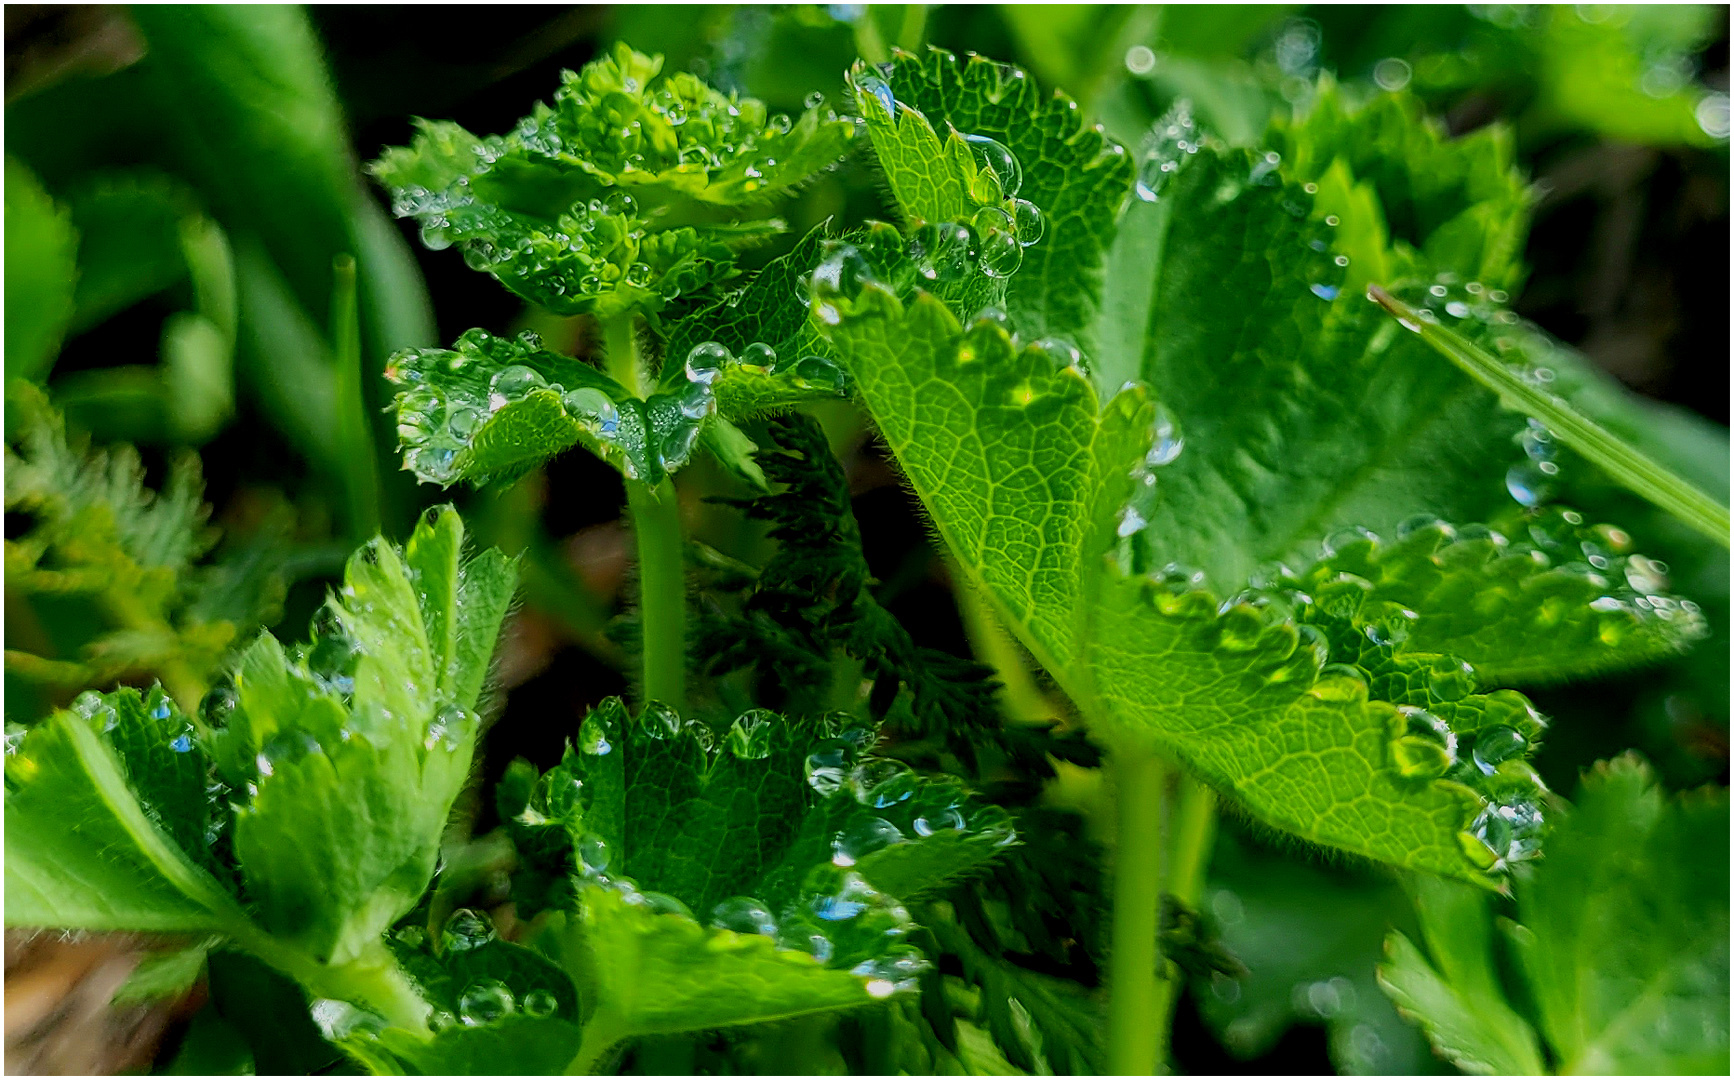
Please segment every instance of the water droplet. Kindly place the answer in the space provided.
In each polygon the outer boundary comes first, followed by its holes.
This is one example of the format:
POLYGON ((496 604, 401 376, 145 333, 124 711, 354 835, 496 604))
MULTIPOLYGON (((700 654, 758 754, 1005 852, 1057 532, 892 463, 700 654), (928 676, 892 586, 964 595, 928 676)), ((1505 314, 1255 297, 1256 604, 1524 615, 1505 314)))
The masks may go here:
POLYGON ((444 925, 443 930, 444 949, 448 952, 464 952, 479 948, 495 940, 495 930, 490 920, 483 914, 473 909, 461 908, 453 912, 444 925))
POLYGON ((995 201, 1016 196, 1021 189, 1022 177, 1021 166, 1013 152, 1004 145, 989 137, 964 133, 963 138, 969 145, 975 157, 978 169, 991 173, 998 190, 992 193, 990 198, 981 198, 982 193, 978 191, 977 196, 980 201, 995 201))
POLYGON ((887 116, 894 118, 897 114, 895 97, 890 87, 883 79, 873 75, 867 75, 856 80, 856 88, 867 96, 857 95, 863 105, 868 98, 877 102, 887 116))
POLYGON ((553 991, 543 988, 538 988, 527 993, 523 1000, 523 1011, 528 1015, 535 1018, 544 1018, 552 1016, 558 1010, 559 1004, 557 996, 553 991))
POLYGON ((923 225, 915 231, 910 240, 909 253, 918 274, 928 281, 945 284, 960 280, 968 274, 975 255, 975 238, 968 228, 959 222, 923 225))
POLYGON ((881 809, 906 800, 914 793, 913 774, 909 767, 898 761, 880 758, 870 758, 861 762, 850 774, 849 781, 852 792, 858 802, 881 809))
POLYGON ((803 107, 808 110, 819 109, 825 102, 825 96, 823 92, 819 91, 813 91, 806 96, 803 101, 803 107))
POLYGON ((820 796, 828 797, 840 790, 846 779, 847 751, 841 748, 831 747, 809 753, 804 764, 804 771, 807 782, 820 796))
POLYGON ((1129 48, 1124 59, 1125 66, 1129 72, 1135 75, 1142 75, 1147 74, 1155 68, 1157 61, 1155 53, 1146 45, 1139 44, 1129 48))
POLYGON ((1420 618, 1416 613, 1391 602, 1376 602, 1364 606, 1360 617, 1362 621, 1361 629, 1369 641, 1378 646, 1395 648, 1409 639, 1414 623, 1420 618))
POLYGON ((1246 604, 1235 604, 1220 616, 1216 626, 1218 647, 1229 652, 1244 652, 1255 648, 1259 637, 1265 629, 1265 622, 1256 609, 1246 604))
POLYGON ((1178 422, 1164 405, 1157 403, 1154 408, 1152 427, 1153 444, 1144 459, 1146 465, 1153 468, 1169 465, 1179 457, 1186 444, 1178 422))
POLYGON ((1339 287, 1318 283, 1314 283, 1309 286, 1311 293, 1328 302, 1333 301, 1339 296, 1339 287))
POLYGON ((626 217, 636 214, 638 208, 636 200, 627 191, 616 189, 608 194, 602 201, 602 209, 610 215, 626 217))
POLYGON ((507 399, 515 399, 546 386, 546 381, 538 372, 524 365, 511 365, 498 372, 493 378, 490 385, 491 393, 507 399))
POLYGON ((1315 605, 1322 611, 1335 618, 1353 620, 1367 598, 1374 590, 1373 584, 1364 578, 1348 573, 1340 573, 1311 589, 1315 605))
POLYGON ((617 725, 610 714, 605 715, 601 709, 591 712, 581 724, 579 739, 579 747, 582 752, 594 756, 603 756, 610 753, 619 737, 617 725))
POLYGON ((745 935, 759 935, 775 937, 778 931, 777 920, 761 901, 749 896, 736 896, 719 902, 712 911, 710 925, 714 927, 745 935))
POLYGON ((770 756, 772 735, 780 721, 775 713, 760 708, 741 714, 731 726, 727 739, 727 744, 731 752, 738 758, 746 760, 760 760, 770 756))
POLYGON ((1469 316, 1470 310, 1467 304, 1461 301, 1452 301, 1445 304, 1445 309, 1448 314, 1455 318, 1465 318, 1469 316))
POLYGON ((459 1018, 466 1026, 476 1026, 495 1022, 514 1012, 516 1005, 513 995, 503 982, 493 979, 480 979, 468 985, 464 990, 459 1001, 459 1018))
POLYGON ((1548 476, 1534 463, 1526 461, 1511 466, 1506 475, 1505 484, 1510 496, 1524 507, 1535 507, 1551 499, 1554 488, 1548 476))
POLYGON ((1055 337, 1044 337, 1032 343, 1028 348, 1028 352, 1040 357, 1056 372, 1072 367, 1082 368, 1082 357, 1080 351, 1068 341, 1055 337))
POLYGON ((1311 696, 1323 701, 1340 702, 1366 701, 1369 691, 1365 675, 1357 666, 1346 664, 1327 664, 1320 672, 1319 677, 1309 692, 1311 696))
POLYGON ((644 732, 653 739, 662 740, 674 739, 680 734, 684 725, 678 713, 672 708, 660 702, 650 702, 643 710, 638 718, 644 732))
POLYGON ((1444 775, 1456 761, 1456 736, 1442 720, 1426 710, 1411 706, 1398 706, 1404 725, 1403 732, 1391 744, 1393 763, 1400 774, 1409 779, 1436 779, 1444 775))
POLYGON ((611 438, 618 432, 619 418, 618 408, 603 390, 592 387, 581 387, 565 394, 561 402, 566 414, 602 438, 611 438))
POLYGON ((453 702, 441 706, 430 722, 424 744, 425 748, 431 751, 437 747, 454 752, 474 731, 474 718, 468 711, 453 702))
POLYGON ((838 394, 846 393, 848 386, 848 377, 841 367, 826 357, 812 355, 799 358, 792 371, 792 379, 799 388, 838 394))
POLYGON ((727 348, 715 341, 707 341, 694 346, 688 353, 685 362, 685 371, 687 379, 692 382, 708 386, 716 379, 725 365, 734 360, 727 348))
POLYGON ((1458 701, 1470 695, 1474 690, 1476 681, 1473 669, 1469 664, 1453 657, 1441 656, 1431 662, 1428 672, 1428 686, 1433 695, 1443 701, 1458 701))
POLYGON ((310 1015, 315 1024, 326 1039, 340 1042, 360 1032, 378 1032, 386 1026, 383 1019, 374 1014, 358 1008, 346 1002, 333 999, 316 999, 311 1003, 310 1015))
POLYGON ((1514 729, 1501 724, 1481 729, 1476 735, 1472 753, 1473 762, 1484 775, 1493 775, 1501 763, 1521 757, 1528 748, 1528 741, 1514 729))
POLYGON ((592 833, 586 833, 577 841, 576 850, 581 866, 587 875, 598 875, 606 872, 610 864, 612 855, 611 847, 602 836, 592 833))
POLYGON ((1390 92, 1402 90, 1409 82, 1412 76, 1412 69, 1405 60, 1395 57, 1388 57, 1378 61, 1373 67, 1373 79, 1380 88, 1390 92))
POLYGON ((858 875, 852 872, 845 875, 838 891, 834 894, 817 896, 810 901, 810 908, 820 919, 830 922, 839 922, 852 920, 863 914, 871 903, 880 899, 879 894, 858 875))
POLYGON ((447 421, 447 428, 452 437, 461 441, 467 441, 481 425, 482 417, 477 410, 466 407, 460 407, 453 410, 447 421))
POLYGON ((1016 272, 1022 262, 1022 249, 1017 242, 1013 218, 1000 208, 989 206, 978 211, 971 224, 978 239, 978 258, 981 271, 989 277, 1006 277, 1016 272))
POLYGON ((684 903, 675 897, 664 893, 649 891, 641 893, 641 904, 653 915, 674 915, 689 919, 693 918, 692 912, 684 903))
POLYGON ((1018 243, 1024 247, 1032 246, 1041 240, 1045 230, 1044 218, 1039 208, 1028 200, 1018 199, 1014 201, 1012 214, 1018 243))
MULTIPOLYGON (((658 449, 658 455, 665 469, 671 471, 687 463, 697 443, 700 433, 700 425, 693 423, 678 426, 667 432, 658 449)), ((702 405, 705 411, 714 406, 714 398, 706 395, 694 400, 693 405, 702 405)), ((682 412, 691 418, 687 405, 682 405, 682 412)), ((700 411, 699 416, 705 415, 704 411, 700 411)))
POLYGON ((771 374, 775 372, 778 359, 775 349, 768 344, 761 342, 754 342, 746 345, 738 362, 742 370, 757 374, 771 374))
POLYGON ((1534 857, 1539 851, 1543 820, 1540 811, 1529 802, 1518 802, 1506 805, 1490 805, 1477 817, 1466 834, 1465 852, 1488 869, 1496 869, 1534 857), (1475 851, 1473 843, 1478 843, 1485 853, 1475 851))

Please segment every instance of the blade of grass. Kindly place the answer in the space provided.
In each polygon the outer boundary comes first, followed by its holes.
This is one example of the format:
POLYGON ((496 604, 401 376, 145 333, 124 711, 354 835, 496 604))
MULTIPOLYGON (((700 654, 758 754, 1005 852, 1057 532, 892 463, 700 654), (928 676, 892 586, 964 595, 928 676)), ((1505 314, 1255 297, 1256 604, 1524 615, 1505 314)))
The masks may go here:
POLYGON ((1545 425, 1567 445, 1606 471, 1615 481, 1728 548, 1730 544, 1730 509, 1577 411, 1571 405, 1543 387, 1526 381, 1518 372, 1454 332, 1430 319, 1376 285, 1369 285, 1367 296, 1470 376, 1545 425))

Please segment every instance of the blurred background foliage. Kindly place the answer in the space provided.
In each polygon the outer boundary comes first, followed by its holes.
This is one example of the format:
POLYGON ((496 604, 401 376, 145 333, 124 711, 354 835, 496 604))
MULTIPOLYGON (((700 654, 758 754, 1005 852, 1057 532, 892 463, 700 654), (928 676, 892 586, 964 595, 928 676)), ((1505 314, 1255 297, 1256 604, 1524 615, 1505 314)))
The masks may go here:
MULTIPOLYGON (((1673 446, 1710 490, 1728 491, 1728 9, 1714 6, 1024 6, 158 7, 11 5, 6 9, 5 378, 36 384, 67 417, 65 434, 43 428, 40 392, 7 392, 7 440, 33 467, 8 454, 6 720, 33 720, 88 686, 160 678, 196 697, 220 668, 224 646, 261 623, 298 637, 353 542, 379 529, 401 537, 421 507, 446 497, 400 471, 380 371, 394 348, 448 343, 467 328, 537 329, 554 348, 581 356, 594 346, 595 326, 532 309, 393 221, 358 166, 411 137, 410 117, 450 118, 479 133, 502 131, 608 43, 620 39, 718 84, 792 111, 816 91, 838 103, 848 62, 930 44, 1018 62, 1132 145, 1179 98, 1216 137, 1253 145, 1273 115, 1304 107, 1322 77, 1362 94, 1412 89, 1454 133, 1505 123, 1534 184, 1536 217, 1517 309, 1658 405, 1650 441, 1673 446), (138 445, 103 460, 131 501, 61 498, 43 454, 74 470, 84 440, 138 445), (73 591, 40 573, 50 557, 155 582, 147 605, 73 591), (143 543, 153 528, 204 526, 195 484, 200 464, 216 533, 170 552, 143 543), (114 540, 98 552, 70 540, 96 531, 114 540)), ((1414 922, 1401 888, 1366 869, 1325 866, 1228 829, 1215 859, 1204 917, 1250 974, 1201 977, 1180 1009, 1174 1055, 1185 1071, 1446 1072, 1371 977, 1385 929, 1414 922)), ((511 625, 483 770, 495 777, 515 755, 549 765, 587 707, 626 685, 617 631, 630 593, 618 474, 574 453, 502 492, 453 492, 482 539, 525 554, 525 608, 511 625)), ((1579 468, 1563 498, 1625 525, 1672 564, 1677 590, 1703 603, 1718 631, 1691 656, 1647 671, 1536 695, 1556 724, 1538 764, 1555 789, 1570 793, 1588 762, 1637 746, 1676 788, 1728 780, 1728 568, 1725 554, 1579 468)), ((842 407, 822 417, 847 469, 879 597, 924 644, 967 655, 970 642, 916 508, 855 414, 842 407)), ((785 207, 793 238, 828 216, 887 216, 873 165, 859 154, 785 207)), ((683 492, 697 541, 753 562, 768 549, 758 527, 703 497, 735 492, 719 469, 695 468, 683 492)), ((1051 794, 1056 805, 1087 805, 1099 794, 1090 770, 1067 768, 1051 794)))

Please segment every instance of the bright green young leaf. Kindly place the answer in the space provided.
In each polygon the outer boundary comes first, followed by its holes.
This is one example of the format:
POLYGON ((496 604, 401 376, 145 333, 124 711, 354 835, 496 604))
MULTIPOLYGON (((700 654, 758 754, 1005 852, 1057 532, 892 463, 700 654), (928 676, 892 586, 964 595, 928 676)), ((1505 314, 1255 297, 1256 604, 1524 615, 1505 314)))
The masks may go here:
POLYGON ((274 639, 263 635, 244 654, 235 682, 234 707, 217 741, 217 761, 226 779, 249 793, 236 811, 235 850, 257 919, 268 932, 325 962, 341 965, 363 954, 383 929, 416 904, 432 876, 447 816, 468 772, 477 734, 476 701, 515 582, 512 564, 495 550, 462 562, 463 525, 450 509, 425 517, 402 553, 378 540, 351 557, 341 596, 327 603, 324 628, 299 658, 287 653, 274 639))
POLYGON ((849 149, 854 124, 812 107, 797 120, 768 114, 762 102, 725 96, 688 73, 661 74, 662 61, 618 44, 610 54, 565 77, 552 106, 540 105, 507 135, 479 138, 450 123, 425 123, 412 147, 389 150, 372 169, 393 195, 396 214, 418 219, 429 247, 461 246, 468 262, 527 299, 560 313, 592 312, 604 317, 629 311, 656 312, 674 298, 699 294, 735 274, 733 249, 762 239, 782 226, 773 220, 716 225, 709 207, 764 203, 833 164, 849 149))
POLYGON ((26 166, 9 156, 5 171, 5 305, 6 309, 5 356, 9 378, 39 379, 52 365, 73 316, 79 239, 67 211, 56 203, 26 166))
POLYGON ((74 709, 57 713, 6 748, 5 914, 8 925, 96 930, 227 932, 246 922, 237 901, 202 864, 208 857, 208 840, 198 817, 206 808, 204 757, 192 726, 159 688, 145 698, 125 688, 108 696, 86 695, 74 709))
POLYGON ((115 1005, 124 1005, 178 999, 190 991, 204 970, 208 947, 202 944, 193 947, 151 954, 143 959, 111 998, 115 1005))
MULTIPOLYGON (((1563 1073, 1717 1074, 1728 1070, 1728 817, 1726 797, 1710 790, 1669 798, 1643 762, 1629 755, 1601 765, 1585 777, 1576 808, 1559 819, 1548 842, 1548 857, 1516 883, 1518 920, 1508 935, 1526 991, 1521 1000, 1533 1001, 1554 1070, 1563 1073)), ((1488 899, 1424 883, 1418 897, 1428 956, 1399 934, 1392 934, 1380 979, 1401 1008, 1419 1018, 1440 1052, 1471 1072, 1540 1072, 1534 1033, 1509 1005, 1496 976, 1488 899)))
POLYGON ((832 719, 802 724, 760 711, 742 715, 722 737, 655 704, 631 719, 616 700, 592 712, 564 763, 546 775, 513 826, 522 840, 528 830, 558 826, 568 835, 563 864, 577 877, 577 907, 557 948, 608 1041, 635 1035, 733 1025, 858 1005, 910 988, 926 961, 903 940, 913 927, 898 898, 912 898, 971 873, 1014 838, 1010 821, 997 807, 976 805, 955 780, 920 778, 898 763, 866 756, 873 733, 832 719))

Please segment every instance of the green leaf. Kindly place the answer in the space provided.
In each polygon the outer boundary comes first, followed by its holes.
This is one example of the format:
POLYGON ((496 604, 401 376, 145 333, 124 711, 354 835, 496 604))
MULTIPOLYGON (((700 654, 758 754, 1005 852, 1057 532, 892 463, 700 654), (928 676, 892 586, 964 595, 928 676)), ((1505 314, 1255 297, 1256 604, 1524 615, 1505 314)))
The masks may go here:
MULTIPOLYGON (((1585 777, 1577 806, 1557 820, 1545 861, 1516 883, 1518 921, 1508 934, 1520 977, 1559 1073, 1721 1073, 1728 1063, 1728 815, 1725 795, 1713 789, 1670 798, 1660 791, 1648 766, 1629 755, 1599 765, 1585 777)), ((1393 935, 1381 979, 1400 1007, 1417 1015, 1440 1051, 1469 1071, 1539 1072, 1533 1033, 1509 1005, 1494 973, 1488 900, 1424 884, 1418 895, 1430 959, 1400 935, 1393 935)))
POLYGON ((420 1036, 402 1029, 390 1028, 374 1033, 362 1029, 348 1035, 339 1043, 375 1075, 558 1075, 564 1071, 581 1043, 581 1028, 568 1020, 510 1015, 499 1021, 481 1026, 452 1026, 430 1036, 420 1036))
POLYGON ((205 807, 203 771, 196 770, 191 728, 168 700, 155 691, 148 716, 136 691, 124 690, 106 696, 81 699, 84 711, 62 711, 30 730, 6 755, 6 819, 5 910, 7 925, 97 930, 227 932, 246 922, 236 901, 199 862, 207 842, 202 834, 191 837, 191 851, 177 844, 192 823, 184 816, 205 807))
POLYGON ((1418 311, 1374 286, 1368 295, 1462 370, 1541 422, 1546 438, 1557 437, 1636 494, 1673 513, 1708 536, 1728 546, 1730 522, 1727 506, 1652 460, 1634 445, 1619 439, 1533 379, 1533 372, 1517 372, 1444 325, 1431 310, 1418 311))
MULTIPOLYGON (((175 456, 162 491, 146 490, 139 456, 131 446, 93 451, 67 434, 63 420, 48 405, 40 390, 18 380, 8 387, 9 424, 6 457, 6 509, 24 516, 29 527, 5 543, 8 586, 23 595, 82 596, 98 600, 105 614, 98 636, 83 643, 76 664, 8 652, 8 668, 68 688, 105 684, 127 674, 158 674, 186 708, 197 704, 207 677, 239 631, 253 625, 250 619, 238 622, 198 604, 202 581, 215 571, 199 562, 217 537, 204 525, 209 509, 203 504, 198 457, 188 453, 175 456)), ((265 599, 277 588, 275 565, 265 565, 253 575, 265 599)), ((241 614, 257 618, 270 608, 268 603, 241 614)))
POLYGON ((1155 740, 1258 817, 1304 838, 1393 863, 1461 877, 1476 877, 1457 838, 1479 811, 1480 796, 1453 781, 1418 781, 1401 773, 1389 748, 1402 733, 1402 716, 1392 704, 1368 700, 1366 685, 1354 677, 1319 673, 1327 655, 1318 635, 1245 603, 1219 605, 1214 595, 1121 576, 1107 562, 1116 533, 1116 504, 1126 497, 1150 443, 1154 412, 1142 390, 1132 387, 1100 407, 1088 379, 1073 365, 1055 369, 1052 354, 1039 344, 1017 352, 1004 329, 984 319, 965 333, 942 303, 921 295, 905 306, 877 284, 865 283, 856 301, 834 300, 838 321, 832 335, 907 475, 966 572, 1059 683, 1108 734, 1155 740))
POLYGON ((486 270, 519 295, 561 313, 592 312, 604 317, 631 310, 657 312, 674 297, 698 294, 735 273, 732 250, 781 228, 774 220, 715 226, 709 207, 759 203, 786 192, 843 156, 853 136, 853 123, 813 107, 797 119, 769 116, 762 102, 725 96, 687 73, 661 74, 662 58, 645 56, 618 42, 610 54, 565 77, 552 106, 540 105, 509 134, 480 139, 452 123, 424 123, 413 147, 389 150, 372 168, 392 194, 397 215, 417 218, 430 248, 459 243, 472 267, 486 270))
POLYGON ((963 62, 944 50, 932 49, 921 57, 898 51, 883 79, 900 115, 893 137, 883 101, 862 99, 861 108, 895 196, 907 215, 937 222, 971 218, 979 205, 1020 198, 1039 211, 1038 240, 1020 229, 1021 267, 1009 280, 1004 307, 1028 340, 1050 335, 1066 338, 1089 354, 1096 352, 1095 320, 1102 293, 1105 258, 1135 170, 1129 154, 1096 126, 1087 125, 1075 102, 1061 93, 1045 97, 1023 71, 973 55, 963 62), (977 143, 998 184, 982 185, 974 161, 961 158, 960 143, 949 132, 990 140, 1011 154, 1011 167, 993 146, 977 143), (932 163, 940 160, 941 142, 934 130, 946 130, 943 152, 952 163, 947 188, 931 188, 932 163))
POLYGON ((75 285, 79 276, 75 262, 79 240, 67 211, 56 204, 27 166, 9 157, 6 162, 5 243, 7 329, 5 336, 5 356, 11 378, 34 379, 44 376, 52 365, 73 316, 75 285))
POLYGON ((531 331, 511 340, 473 329, 459 338, 453 350, 408 350, 394 355, 386 376, 401 389, 395 400, 404 464, 423 481, 448 485, 462 479, 478 484, 497 479, 509 480, 579 443, 629 476, 654 484, 689 461, 705 420, 716 408, 711 378, 685 379, 643 400, 592 366, 542 349, 540 339, 531 331))
POLYGON ((110 1001, 117 1005, 126 1005, 157 1001, 178 999, 190 991, 204 970, 208 949, 204 944, 188 948, 150 954, 145 957, 116 991, 110 1001))
POLYGON ((463 532, 455 511, 430 511, 402 554, 382 541, 371 542, 349 559, 342 596, 327 603, 325 628, 299 657, 288 655, 274 639, 262 635, 243 657, 236 681, 235 706, 217 744, 217 759, 231 783, 247 785, 248 798, 236 810, 235 849, 258 920, 270 933, 327 963, 341 965, 362 955, 381 931, 416 904, 431 879, 448 813, 468 773, 476 736, 476 700, 515 579, 508 561, 494 551, 460 562, 463 532))
POLYGON ((1434 970, 1420 950, 1401 933, 1393 931, 1386 943, 1387 956, 1378 973, 1387 993, 1405 1015, 1419 1019, 1435 1048, 1460 1068, 1469 1073, 1535 1075, 1545 1072, 1539 1042, 1531 1026, 1507 1004, 1493 962, 1494 926, 1485 898, 1477 889, 1418 877, 1411 886, 1429 950, 1440 957, 1444 975, 1434 970))
POLYGON ((1402 620, 1407 633, 1398 653, 1447 654, 1474 666, 1474 682, 1484 688, 1561 681, 1634 666, 1680 653, 1707 631, 1697 605, 1666 594, 1667 579, 1652 560, 1633 552, 1631 538, 1613 526, 1588 527, 1574 511, 1553 509, 1515 513, 1495 529, 1475 525, 1461 530, 1427 518, 1411 521, 1391 543, 1352 533, 1341 536, 1332 554, 1301 575, 1297 585, 1324 609, 1359 617, 1362 628, 1398 607, 1416 615, 1402 620))
POLYGON ((613 1038, 756 1022, 863 1004, 909 989, 926 962, 903 940, 913 927, 897 896, 913 897, 975 871, 1014 837, 1008 817, 996 807, 976 805, 954 779, 921 779, 902 765, 864 755, 872 733, 836 719, 799 723, 760 710, 740 717, 723 737, 654 704, 634 719, 613 699, 587 717, 576 749, 542 781, 515 822, 520 829, 558 823, 569 835, 562 864, 575 877, 577 910, 558 939, 558 953, 613 1038))
POLYGON ((184 185, 155 170, 142 169, 96 176, 69 193, 68 205, 80 236, 74 331, 82 331, 185 278, 187 270, 180 243, 181 221, 198 213, 194 196, 184 185))

